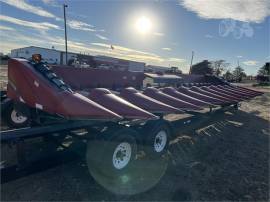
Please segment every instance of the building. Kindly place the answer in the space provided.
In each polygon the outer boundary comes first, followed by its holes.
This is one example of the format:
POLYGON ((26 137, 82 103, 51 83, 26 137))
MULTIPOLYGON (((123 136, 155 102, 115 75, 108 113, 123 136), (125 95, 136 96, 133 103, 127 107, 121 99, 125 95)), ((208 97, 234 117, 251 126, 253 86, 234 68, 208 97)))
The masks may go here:
MULTIPOLYGON (((111 69, 125 71, 144 72, 145 67, 145 63, 141 62, 126 60, 112 57, 104 56, 94 56, 77 53, 68 52, 68 56, 67 61, 68 61, 68 65, 72 65, 76 67, 88 67, 106 69, 111 69)), ((11 50, 11 57, 17 57, 21 58, 30 59, 33 54, 41 54, 43 60, 49 64, 66 65, 65 57, 66 53, 63 51, 57 50, 53 48, 52 49, 33 46, 28 46, 30 47, 25 47, 11 50)))
POLYGON ((143 81, 143 87, 148 87, 152 86, 156 87, 173 86, 179 86, 182 82, 182 78, 179 76, 171 74, 161 74, 149 73, 145 73, 145 79, 143 81))
MULTIPOLYGON (((29 59, 31 58, 33 54, 40 54, 42 55, 42 59, 49 64, 61 64, 66 65, 65 56, 66 55, 64 51, 57 50, 53 48, 52 49, 39 47, 33 46, 28 46, 30 47, 25 47, 11 50, 11 57, 14 58, 14 57, 21 58, 29 59)), ((77 56, 79 54, 69 52, 68 55, 68 61, 70 60, 74 60, 77 56)))
POLYGON ((148 72, 158 73, 159 72, 164 73, 169 70, 171 69, 169 67, 161 66, 152 65, 148 65, 145 67, 145 71, 148 72))
POLYGON ((145 63, 141 62, 134 61, 121 59, 112 57, 104 56, 94 56, 94 59, 97 65, 97 68, 110 69, 115 69, 124 71, 143 72, 144 72, 145 67, 145 63))

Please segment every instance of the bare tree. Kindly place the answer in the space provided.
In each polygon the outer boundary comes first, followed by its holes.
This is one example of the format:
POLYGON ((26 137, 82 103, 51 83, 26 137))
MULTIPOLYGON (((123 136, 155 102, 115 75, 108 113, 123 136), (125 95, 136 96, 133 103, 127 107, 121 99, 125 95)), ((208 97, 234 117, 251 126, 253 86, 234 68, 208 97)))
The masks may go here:
POLYGON ((213 70, 213 74, 217 76, 220 76, 226 69, 229 65, 229 63, 228 63, 224 60, 218 60, 214 61, 211 61, 211 66, 213 70))
POLYGON ((233 81, 234 77, 233 73, 229 70, 227 70, 223 75, 224 79, 228 81, 233 81))
POLYGON ((243 68, 239 66, 235 68, 233 72, 234 79, 238 82, 241 82, 244 76, 245 78, 246 76, 246 75, 243 68))

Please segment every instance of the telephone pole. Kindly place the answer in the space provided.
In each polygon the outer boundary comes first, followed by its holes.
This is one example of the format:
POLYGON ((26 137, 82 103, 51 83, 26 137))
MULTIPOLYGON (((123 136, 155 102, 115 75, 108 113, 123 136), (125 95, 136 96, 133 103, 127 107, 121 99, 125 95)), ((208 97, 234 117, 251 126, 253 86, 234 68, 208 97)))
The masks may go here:
POLYGON ((192 64, 193 63, 194 51, 192 51, 191 63, 190 64, 189 74, 191 74, 192 64))
POLYGON ((63 4, 64 16, 64 22, 65 36, 65 54, 66 52, 65 56, 66 66, 67 64, 67 38, 66 23, 66 13, 65 9, 69 6, 65 4, 63 4))

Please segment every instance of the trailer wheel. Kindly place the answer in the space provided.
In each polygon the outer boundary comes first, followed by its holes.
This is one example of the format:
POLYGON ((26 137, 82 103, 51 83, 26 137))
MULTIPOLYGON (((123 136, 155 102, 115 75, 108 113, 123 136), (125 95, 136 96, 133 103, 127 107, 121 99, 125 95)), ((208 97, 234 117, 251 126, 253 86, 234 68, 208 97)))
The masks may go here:
MULTIPOLYGON (((118 195, 131 195, 144 192, 150 189, 158 183, 166 171, 168 163, 168 158, 162 158, 152 159, 145 155, 138 157, 137 152, 137 138, 138 132, 129 128, 123 129, 118 129, 116 130, 108 130, 104 136, 108 135, 112 137, 106 138, 100 137, 94 140, 88 142, 87 147, 86 159, 89 172, 96 182, 106 189, 118 195), (121 163, 113 163, 114 156, 120 151, 130 147, 126 144, 130 145, 132 150, 130 160, 127 160, 121 163), (112 131, 111 136, 109 131, 112 131)), ((120 158, 120 154, 117 156, 120 158)))
POLYGON ((12 128, 19 128, 26 127, 30 125, 31 118, 30 113, 30 111, 28 107, 24 105, 19 105, 19 107, 18 107, 13 104, 12 104, 10 105, 9 105, 5 112, 5 116, 6 120, 8 126, 12 128))
POLYGON ((169 125, 164 121, 157 121, 157 122, 147 125, 144 131, 146 137, 145 138, 145 143, 144 145, 146 154, 147 154, 152 157, 157 158, 166 153, 168 148, 171 134, 171 131, 169 125))
MULTIPOLYGON (((135 158, 137 152, 137 148, 136 139, 137 134, 134 130, 128 129, 121 129, 116 131, 106 131, 106 134, 103 134, 104 139, 100 140, 101 141, 97 140, 96 144, 100 144, 100 149, 96 150, 95 152, 98 157, 98 162, 100 169, 107 173, 122 173, 129 169, 131 163, 135 158)), ((90 151, 93 144, 89 143, 87 150, 87 161, 93 159, 93 157, 89 156, 92 152, 90 151)), ((91 162, 87 165, 91 166, 91 162)))

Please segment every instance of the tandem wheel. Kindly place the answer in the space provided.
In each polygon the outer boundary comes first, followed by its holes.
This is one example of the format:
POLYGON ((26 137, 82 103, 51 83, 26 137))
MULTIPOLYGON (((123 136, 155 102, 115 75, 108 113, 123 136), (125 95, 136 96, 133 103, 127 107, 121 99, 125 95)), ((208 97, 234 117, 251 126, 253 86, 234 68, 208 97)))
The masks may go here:
POLYGON ((144 192, 148 190, 157 184, 165 173, 168 163, 168 158, 159 158, 155 159, 149 158, 145 155, 141 156, 137 155, 138 130, 135 130, 128 127, 124 128, 120 128, 116 129, 110 129, 102 134, 98 134, 99 138, 88 142, 87 146, 86 159, 89 172, 96 182, 109 191, 118 195, 132 195, 144 192))
POLYGON ((91 172, 90 168, 95 167, 101 172, 102 172, 106 175, 116 175, 125 172, 129 169, 132 163, 135 159, 137 152, 137 145, 136 138, 137 134, 134 130, 127 128, 122 128, 124 129, 109 130, 102 134, 102 137, 93 141, 89 141, 87 147, 86 158, 88 166, 91 172))
POLYGON ((145 126, 143 130, 144 132, 144 149, 145 153, 151 157, 156 158, 157 158, 161 156, 166 153, 168 149, 171 136, 171 130, 169 125, 166 121, 162 120, 158 120, 160 121, 154 121, 150 122, 145 126))

